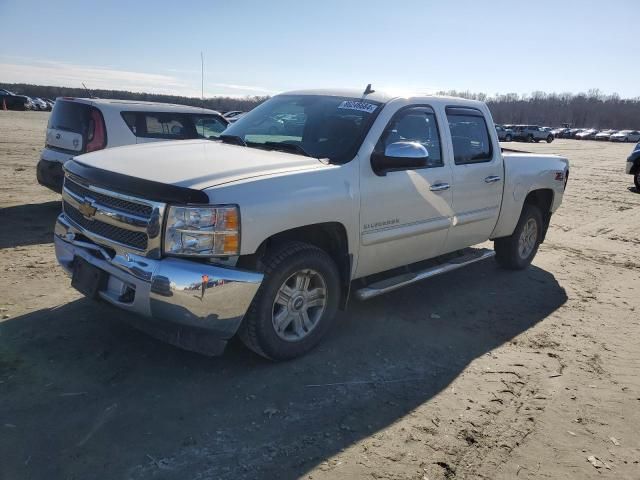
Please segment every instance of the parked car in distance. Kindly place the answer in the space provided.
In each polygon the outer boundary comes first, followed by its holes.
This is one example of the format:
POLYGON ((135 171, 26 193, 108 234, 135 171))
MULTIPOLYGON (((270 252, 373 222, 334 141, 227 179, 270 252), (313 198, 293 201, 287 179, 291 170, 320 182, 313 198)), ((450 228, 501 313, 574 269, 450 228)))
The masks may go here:
POLYGON ((586 129, 574 135, 576 136, 574 137, 579 140, 591 140, 595 139, 596 134, 600 131, 596 129, 586 129))
POLYGON ((158 149, 148 145, 129 146, 81 155, 66 163, 62 213, 56 221, 54 238, 56 255, 61 266, 71 277, 71 285, 88 297, 100 299, 145 318, 135 324, 148 331, 163 326, 173 335, 159 335, 179 346, 220 355, 228 341, 237 334, 247 347, 268 359, 283 360, 300 356, 314 347, 330 329, 337 309, 347 304, 350 293, 362 301, 493 256, 501 267, 521 270, 530 264, 563 197, 569 172, 568 160, 560 156, 502 153, 488 107, 483 102, 438 96, 394 96, 367 90, 317 90, 292 92, 274 96, 228 127, 218 141, 171 142, 158 149), (272 118, 303 126, 271 134, 272 118), (469 248, 492 239, 495 249, 469 248))
POLYGON ((565 137, 563 138, 568 138, 575 139, 577 134, 582 132, 587 129, 579 128, 572 128, 567 132, 565 133, 565 137))
POLYGON ((237 111, 229 111, 231 112, 227 112, 223 115, 225 118, 229 123, 233 123, 242 117, 247 112, 237 111))
POLYGON ((506 128, 505 126, 496 124, 496 129, 498 136, 499 140, 502 141, 511 142, 513 139, 513 130, 506 128))
POLYGON ((611 136, 612 135, 618 132, 616 131, 618 130, 608 129, 610 130, 605 130, 601 131, 595 135, 595 140, 600 141, 609 141, 611 136))
POLYGON ((626 173, 634 176, 634 182, 636 189, 637 193, 640 193, 640 143, 638 143, 630 156, 628 157, 626 165, 626 173))
POLYGON ((31 97, 31 100, 34 106, 34 110, 45 111, 49 110, 49 106, 46 101, 38 97, 31 97))
POLYGON ((40 184, 61 193, 63 178, 63 164, 76 155, 112 147, 135 144, 172 140, 199 139, 216 139, 228 125, 227 120, 216 111, 196 107, 150 102, 62 97, 57 99, 49 119, 44 147, 37 168, 37 178, 40 184))
POLYGON ((514 139, 519 141, 530 142, 538 142, 541 140, 547 141, 545 142, 550 143, 555 139, 552 133, 543 129, 545 128, 534 125, 517 125, 514 130, 514 139))
POLYGON ((571 131, 571 129, 563 127, 558 128, 551 131, 555 138, 570 138, 569 135, 571 131))
POLYGON ((29 98, 23 95, 17 95, 10 91, 4 89, 0 89, 0 109, 6 108, 8 110, 29 110, 31 103, 29 98))
POLYGON ((610 141, 615 142, 636 142, 640 141, 640 131, 636 130, 622 130, 610 136, 610 141))

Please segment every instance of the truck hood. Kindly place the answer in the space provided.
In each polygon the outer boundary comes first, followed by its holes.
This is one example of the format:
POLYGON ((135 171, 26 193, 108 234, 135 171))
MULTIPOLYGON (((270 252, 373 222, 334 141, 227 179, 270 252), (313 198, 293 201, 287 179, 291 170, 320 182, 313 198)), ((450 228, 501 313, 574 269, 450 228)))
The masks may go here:
POLYGON ((74 159, 81 164, 130 176, 177 186, 200 190, 217 185, 250 178, 303 170, 325 168, 327 166, 317 159, 283 152, 271 151, 233 145, 207 140, 183 140, 179 141, 160 142, 112 148, 78 156, 74 159))

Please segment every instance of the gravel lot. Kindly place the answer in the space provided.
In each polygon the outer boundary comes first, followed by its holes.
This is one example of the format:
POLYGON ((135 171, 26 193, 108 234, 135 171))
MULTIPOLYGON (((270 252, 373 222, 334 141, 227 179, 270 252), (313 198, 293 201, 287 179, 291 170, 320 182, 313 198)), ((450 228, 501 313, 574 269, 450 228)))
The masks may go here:
POLYGON ((640 196, 623 170, 631 145, 559 140, 551 144, 512 144, 516 148, 567 155, 572 167, 567 194, 531 269, 516 273, 499 270, 491 260, 364 303, 352 302, 321 347, 296 362, 268 363, 235 344, 220 358, 207 358, 168 346, 130 328, 124 312, 83 299, 70 288, 70 281, 56 265, 51 231, 60 206, 59 197, 36 184, 35 167, 46 129, 47 113, 0 111, 0 430, 0 479, 193 479, 294 478, 415 479, 640 478, 640 196))

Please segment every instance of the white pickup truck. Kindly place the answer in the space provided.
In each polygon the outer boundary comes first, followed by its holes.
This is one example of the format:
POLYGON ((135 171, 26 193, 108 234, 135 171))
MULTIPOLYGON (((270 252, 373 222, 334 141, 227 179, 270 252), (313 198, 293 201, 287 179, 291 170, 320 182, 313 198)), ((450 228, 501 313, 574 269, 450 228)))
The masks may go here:
POLYGON ((395 97, 368 89, 364 92, 326 90, 293 92, 275 96, 230 125, 219 141, 197 140, 121 147, 82 155, 66 163, 62 213, 54 229, 57 260, 72 276, 71 284, 89 297, 101 299, 140 316, 137 325, 175 345, 210 354, 221 354, 228 340, 236 334, 254 351, 273 360, 291 359, 310 350, 330 328, 337 309, 346 306, 350 294, 362 300, 494 256, 503 268, 522 269, 530 264, 545 236, 552 214, 561 204, 569 172, 568 160, 557 156, 502 153, 488 107, 480 102, 437 96, 395 97), (496 249, 468 248, 491 239, 496 249))

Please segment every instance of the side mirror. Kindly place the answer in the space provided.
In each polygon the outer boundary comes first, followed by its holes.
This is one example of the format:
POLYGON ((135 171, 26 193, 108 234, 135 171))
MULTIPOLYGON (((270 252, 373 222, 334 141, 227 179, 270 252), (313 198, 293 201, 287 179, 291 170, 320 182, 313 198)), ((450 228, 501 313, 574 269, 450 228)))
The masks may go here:
POLYGON ((388 171, 412 169, 426 167, 428 163, 429 155, 427 149, 421 144, 417 142, 403 141, 390 143, 386 148, 384 154, 374 152, 371 157, 371 163, 373 171, 378 175, 385 175, 388 171))

